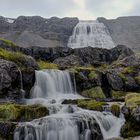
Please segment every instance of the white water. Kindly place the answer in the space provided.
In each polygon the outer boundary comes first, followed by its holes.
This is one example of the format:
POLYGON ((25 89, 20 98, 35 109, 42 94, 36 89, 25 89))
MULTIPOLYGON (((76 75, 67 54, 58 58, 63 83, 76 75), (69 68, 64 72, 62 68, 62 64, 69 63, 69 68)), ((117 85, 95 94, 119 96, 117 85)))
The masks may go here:
POLYGON ((55 70, 46 70, 42 71, 36 71, 35 73, 36 77, 36 81, 34 86, 31 91, 32 98, 43 98, 55 96, 62 94, 74 94, 76 93, 75 89, 75 85, 72 84, 71 79, 69 72, 65 71, 55 70))
MULTIPOLYGON (((123 116, 120 116, 120 118, 114 117, 111 113, 107 112, 102 112, 85 110, 78 107, 74 105, 62 105, 61 102, 50 102, 49 99, 58 100, 60 101, 60 96, 62 100, 63 99, 69 97, 67 98, 74 96, 76 93, 73 82, 72 81, 70 75, 67 71, 51 70, 47 70, 43 71, 36 71, 36 81, 35 85, 32 90, 32 97, 35 98, 28 101, 26 102, 31 103, 38 103, 40 100, 40 103, 46 105, 50 111, 50 115, 43 118, 37 119, 30 122, 28 122, 20 123, 16 129, 14 135, 14 140, 93 140, 95 134, 93 130, 96 129, 98 123, 99 126, 104 139, 115 137, 119 137, 120 133, 120 129, 124 122, 124 120, 123 116), (63 96, 65 95, 70 95, 68 96, 63 96), (45 103, 42 102, 44 101, 45 103)), ((76 95, 75 98, 80 98, 80 96, 76 95)))
POLYGON ((112 39, 108 30, 103 23, 101 23, 96 20, 97 21, 80 21, 76 26, 73 31, 72 37, 71 35, 68 42, 68 45, 66 46, 73 48, 81 48, 90 46, 93 47, 101 48, 105 48, 109 49, 115 47, 114 43, 112 39))

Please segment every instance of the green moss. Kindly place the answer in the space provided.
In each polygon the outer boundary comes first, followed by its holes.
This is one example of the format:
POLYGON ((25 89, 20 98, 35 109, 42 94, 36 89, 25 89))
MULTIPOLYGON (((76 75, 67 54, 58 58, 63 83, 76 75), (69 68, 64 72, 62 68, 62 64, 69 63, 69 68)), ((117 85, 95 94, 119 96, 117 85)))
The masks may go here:
POLYGON ((4 44, 9 46, 12 47, 16 47, 16 43, 15 45, 12 41, 1 38, 0 37, 1 42, 2 40, 4 44))
POLYGON ((81 108, 90 110, 103 111, 103 106, 107 104, 105 102, 101 102, 91 99, 77 99, 75 100, 64 100, 62 104, 73 104, 79 106, 77 107, 81 107, 81 108))
POLYGON ((140 76, 136 76, 138 77, 134 77, 135 81, 140 85, 140 76))
POLYGON ((25 121, 23 120, 27 121, 38 118, 42 117, 48 114, 48 112, 47 108, 40 105, 20 105, 8 103, 6 104, 0 105, 0 121, 22 121, 20 120, 25 121))
POLYGON ((125 103, 127 107, 131 109, 137 107, 139 104, 140 106, 140 93, 131 93, 127 95, 126 95, 125 99, 125 103))
POLYGON ((133 67, 125 67, 122 72, 124 74, 132 74, 134 71, 133 67))
POLYGON ((93 88, 86 90, 85 90, 80 94, 86 97, 93 98, 105 98, 105 96, 101 88, 102 87, 93 87, 93 88))
POLYGON ((97 79, 97 75, 95 71, 91 71, 88 76, 88 78, 92 80, 93 79, 97 79))
POLYGON ((114 104, 111 106, 111 110, 112 114, 113 114, 118 117, 119 117, 120 113, 120 106, 118 104, 114 104))
POLYGON ((122 91, 117 91, 111 90, 111 95, 113 99, 120 100, 125 100, 125 96, 129 93, 122 91))
POLYGON ((119 76, 124 82, 127 81, 126 77, 123 73, 119 73, 119 76))
POLYGON ((103 111, 103 106, 107 104, 106 103, 97 101, 95 100, 78 100, 78 105, 77 103, 78 107, 79 107, 90 110, 103 111))
POLYGON ((26 68, 26 65, 25 67, 24 62, 26 57, 30 57, 31 56, 27 56, 19 52, 11 52, 0 48, 0 58, 10 61, 14 62, 21 68, 26 68))
POLYGON ((42 69, 58 69, 58 65, 53 63, 45 62, 47 61, 38 60, 37 62, 41 70, 42 69))

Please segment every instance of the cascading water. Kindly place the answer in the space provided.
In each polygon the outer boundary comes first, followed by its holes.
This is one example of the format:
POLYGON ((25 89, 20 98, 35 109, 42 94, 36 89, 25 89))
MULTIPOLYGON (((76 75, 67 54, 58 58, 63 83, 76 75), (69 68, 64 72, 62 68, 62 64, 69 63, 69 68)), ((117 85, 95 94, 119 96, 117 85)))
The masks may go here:
POLYGON ((73 31, 72 37, 71 35, 68 41, 68 45, 66 46, 73 48, 81 48, 91 46, 89 47, 105 48, 109 49, 115 47, 114 43, 112 39, 108 30, 103 23, 98 22, 98 20, 94 21, 80 21, 76 26, 73 31))
MULTIPOLYGON (((45 117, 28 122, 19 123, 18 127, 15 130, 14 136, 14 140, 93 140, 98 135, 99 140, 115 137, 119 136, 121 126, 123 125, 124 121, 123 117, 118 118, 112 115, 111 113, 107 112, 102 112, 85 110, 80 108, 75 105, 64 105, 59 102, 52 103, 48 102, 50 103, 44 104, 48 107, 50 114, 49 112, 50 115, 45 117)), ((61 98, 67 98, 63 95, 69 94, 67 95, 72 96, 76 93, 75 92, 69 73, 67 71, 53 70, 47 70, 43 71, 36 71, 36 80, 35 85, 32 90, 32 100, 36 99, 40 99, 40 97, 45 98, 44 100, 48 100, 48 97, 53 97, 51 98, 57 100, 57 95, 61 94, 61 98)), ((79 96, 75 97, 79 98, 79 96)))
POLYGON ((35 72, 36 76, 36 81, 34 86, 31 91, 31 94, 33 98, 37 98, 42 97, 42 98, 47 97, 55 96, 59 94, 73 94, 77 91, 74 91, 75 89, 71 81, 71 79, 70 75, 67 71, 53 70, 46 70, 42 71, 37 71, 35 72))

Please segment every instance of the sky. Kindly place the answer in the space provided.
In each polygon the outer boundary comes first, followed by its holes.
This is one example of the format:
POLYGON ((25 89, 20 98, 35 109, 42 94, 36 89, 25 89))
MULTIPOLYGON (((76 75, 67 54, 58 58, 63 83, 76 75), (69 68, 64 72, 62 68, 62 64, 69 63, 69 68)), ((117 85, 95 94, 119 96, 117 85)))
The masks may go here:
POLYGON ((82 20, 94 20, 98 17, 104 17, 110 19, 116 18, 122 16, 140 16, 140 0, 0 0, 0 15, 2 16, 14 18, 22 15, 29 16, 34 16, 36 15, 41 16, 47 18, 54 16, 61 17, 77 17, 82 20))

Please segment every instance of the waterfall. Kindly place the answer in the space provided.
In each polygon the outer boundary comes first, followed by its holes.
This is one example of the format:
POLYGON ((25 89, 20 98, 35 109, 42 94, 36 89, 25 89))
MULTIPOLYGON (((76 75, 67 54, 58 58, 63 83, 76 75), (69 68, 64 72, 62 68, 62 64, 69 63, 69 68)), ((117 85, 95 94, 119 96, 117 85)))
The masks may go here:
POLYGON ((23 88, 23 78, 21 70, 18 68, 18 69, 20 76, 20 93, 23 99, 24 99, 25 95, 25 92, 23 88))
POLYGON ((114 116, 110 113, 84 110, 79 108, 75 109, 75 107, 71 105, 71 111, 69 110, 69 106, 67 106, 67 109, 64 105, 56 114, 50 114, 52 115, 39 119, 31 121, 33 122, 21 123, 16 129, 14 135, 14 140, 20 140, 21 137, 22 139, 23 140, 93 140, 93 138, 97 130, 98 130, 98 132, 101 136, 101 140, 104 139, 108 139, 114 137, 118 137, 119 135, 120 127, 123 125, 124 121, 122 118, 118 118, 114 116), (97 123, 99 124, 100 128, 97 129, 97 123), (103 134, 103 139, 101 134, 101 133, 103 134))
MULTIPOLYGON (((53 101, 45 104, 49 110, 49 115, 42 118, 36 119, 30 122, 23 122, 19 123, 15 130, 14 135, 14 140, 92 140, 97 137, 101 140, 115 137, 119 137, 120 133, 120 129, 125 120, 122 114, 119 118, 114 116, 109 112, 103 112, 86 110, 78 107, 75 105, 65 105, 61 103, 63 102, 56 103, 53 101)), ((50 96, 54 100, 58 99, 58 95, 66 99, 68 98, 63 95, 69 95, 71 98, 73 95, 77 95, 74 87, 75 80, 71 78, 71 77, 68 71, 52 70, 45 70, 41 71, 35 71, 36 80, 35 84, 31 91, 32 95, 32 99, 29 99, 35 104, 39 103, 44 105, 42 101, 48 101, 50 96), (40 102, 36 101, 39 100, 40 102)), ((79 99, 79 95, 74 98, 79 99)))
POLYGON ((88 47, 88 46, 100 48, 105 48, 109 49, 115 47, 114 43, 112 39, 108 30, 104 24, 97 21, 98 20, 94 21, 80 21, 75 27, 73 31, 72 37, 71 35, 68 41, 68 45, 66 46, 73 48, 77 48, 88 47))
POLYGON ((72 83, 72 81, 70 75, 68 71, 52 70, 45 70, 43 71, 37 71, 35 72, 36 80, 35 84, 31 91, 32 98, 41 98, 52 97, 63 94, 74 94, 76 93, 75 88, 75 84, 74 84, 75 82, 72 83))

